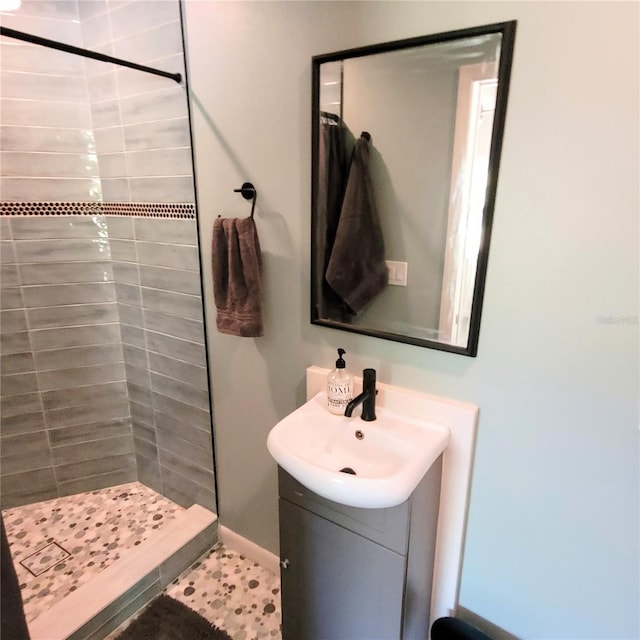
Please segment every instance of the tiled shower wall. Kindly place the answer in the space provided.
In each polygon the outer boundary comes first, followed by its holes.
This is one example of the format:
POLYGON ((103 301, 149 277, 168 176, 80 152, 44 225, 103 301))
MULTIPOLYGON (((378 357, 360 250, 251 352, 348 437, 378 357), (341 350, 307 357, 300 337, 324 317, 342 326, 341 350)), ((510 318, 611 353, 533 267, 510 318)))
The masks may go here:
MULTIPOLYGON (((185 88, 173 81, 1 37, 1 201, 2 316, 1 325, 2 386, 1 443, 2 507, 7 507, 138 479, 186 507, 194 502, 215 509, 212 446, 189 129, 185 88)), ((185 73, 177 1, 24 1, 18 11, 0 13, 2 25, 171 71, 185 73)))
POLYGON ((194 217, 183 219, 107 215, 5 216, 1 217, 2 299, 0 346, 2 367, 1 402, 2 507, 7 507, 95 489, 138 479, 184 507, 196 502, 215 510, 211 430, 196 228, 194 217))
MULTIPOLYGON (((0 199, 7 201, 82 201, 194 203, 194 197, 188 116, 184 83, 179 85, 172 80, 4 37, 0 39, 1 72, 0 87, 2 121, 0 132, 0 199)), ((136 0, 129 2, 106 0, 24 0, 17 11, 0 13, 1 25, 175 73, 185 73, 178 0, 136 0)))

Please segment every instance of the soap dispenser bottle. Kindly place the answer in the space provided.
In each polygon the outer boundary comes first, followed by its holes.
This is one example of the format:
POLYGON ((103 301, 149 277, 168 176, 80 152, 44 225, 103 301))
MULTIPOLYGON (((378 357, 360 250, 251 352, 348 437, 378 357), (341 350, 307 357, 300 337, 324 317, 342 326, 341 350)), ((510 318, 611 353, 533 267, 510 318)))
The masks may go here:
POLYGON ((338 352, 338 358, 336 362, 336 368, 327 376, 327 401, 329 411, 335 414, 344 415, 345 408, 353 397, 353 377, 350 373, 346 371, 346 364, 342 356, 347 352, 343 349, 339 347, 338 352))

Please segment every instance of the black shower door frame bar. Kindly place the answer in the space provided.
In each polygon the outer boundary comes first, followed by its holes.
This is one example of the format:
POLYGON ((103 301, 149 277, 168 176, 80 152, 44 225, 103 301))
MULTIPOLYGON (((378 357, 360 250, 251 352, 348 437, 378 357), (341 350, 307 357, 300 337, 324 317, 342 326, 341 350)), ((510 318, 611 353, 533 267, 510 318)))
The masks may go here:
POLYGON ((183 81, 181 73, 173 73, 161 70, 85 49, 34 35, 5 27, 0 27, 0 35, 16 39, 73 54, 138 70, 144 72, 172 79, 179 84, 183 81))

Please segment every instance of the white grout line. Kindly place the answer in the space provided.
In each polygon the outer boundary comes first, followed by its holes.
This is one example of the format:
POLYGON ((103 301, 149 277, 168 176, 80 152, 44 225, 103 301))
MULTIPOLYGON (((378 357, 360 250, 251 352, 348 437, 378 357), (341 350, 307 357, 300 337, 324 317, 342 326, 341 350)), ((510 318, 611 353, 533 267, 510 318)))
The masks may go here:
POLYGON ((217 521, 217 515, 198 505, 193 505, 159 532, 136 547, 126 550, 117 561, 31 622, 29 628, 31 640, 64 640, 79 629, 133 587, 144 577, 169 558, 197 535, 217 521))

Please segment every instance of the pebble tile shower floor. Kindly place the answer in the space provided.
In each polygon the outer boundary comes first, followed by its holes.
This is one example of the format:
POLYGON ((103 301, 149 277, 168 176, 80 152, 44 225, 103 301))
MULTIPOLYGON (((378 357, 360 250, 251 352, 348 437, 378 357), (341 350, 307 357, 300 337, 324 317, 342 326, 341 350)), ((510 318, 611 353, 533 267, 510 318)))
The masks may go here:
MULTIPOLYGON (((29 622, 119 558, 122 550, 138 545, 183 511, 181 507, 139 483, 128 484, 5 510, 3 516, 17 573, 21 584, 26 618, 29 622)), ((226 631, 235 640, 281 639, 279 578, 231 549, 218 545, 165 589, 169 595, 183 602, 226 631)), ((107 637, 113 639, 121 629, 107 637)))

